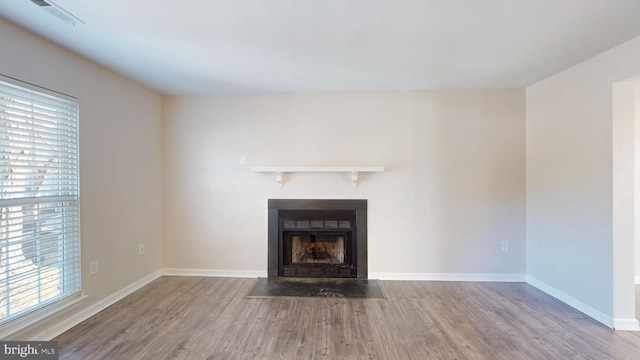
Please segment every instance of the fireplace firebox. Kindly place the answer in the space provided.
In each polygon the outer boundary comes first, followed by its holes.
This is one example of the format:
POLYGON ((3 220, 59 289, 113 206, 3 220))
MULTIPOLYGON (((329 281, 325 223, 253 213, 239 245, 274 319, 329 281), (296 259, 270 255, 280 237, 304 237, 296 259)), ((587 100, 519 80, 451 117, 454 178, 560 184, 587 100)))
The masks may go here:
POLYGON ((367 279, 367 272, 366 220, 367 200, 317 200, 269 199, 268 277, 352 278, 367 279))

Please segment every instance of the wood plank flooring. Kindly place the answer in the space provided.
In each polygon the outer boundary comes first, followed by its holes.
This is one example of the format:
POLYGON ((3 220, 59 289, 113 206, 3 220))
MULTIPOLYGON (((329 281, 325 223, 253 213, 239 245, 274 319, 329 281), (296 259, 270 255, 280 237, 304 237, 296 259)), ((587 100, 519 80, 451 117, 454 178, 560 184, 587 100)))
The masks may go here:
POLYGON ((61 359, 388 359, 640 359, 640 333, 613 331, 536 289, 524 283, 497 283, 378 281, 386 299, 286 298, 249 299, 245 297, 257 279, 183 277, 162 277, 58 337, 61 359))

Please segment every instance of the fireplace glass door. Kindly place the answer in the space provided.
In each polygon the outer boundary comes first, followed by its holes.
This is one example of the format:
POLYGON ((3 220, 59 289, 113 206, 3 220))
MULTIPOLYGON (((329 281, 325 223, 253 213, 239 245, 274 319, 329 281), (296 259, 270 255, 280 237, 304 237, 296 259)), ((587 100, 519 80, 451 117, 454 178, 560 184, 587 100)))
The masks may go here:
POLYGON ((348 263, 347 248, 350 234, 346 233, 318 232, 285 232, 284 261, 285 265, 296 264, 322 264, 343 265, 348 263))
POLYGON ((350 212, 331 212, 333 213, 304 211, 302 212, 288 212, 282 222, 282 237, 280 275, 290 277, 356 277, 353 227, 354 223, 350 212))

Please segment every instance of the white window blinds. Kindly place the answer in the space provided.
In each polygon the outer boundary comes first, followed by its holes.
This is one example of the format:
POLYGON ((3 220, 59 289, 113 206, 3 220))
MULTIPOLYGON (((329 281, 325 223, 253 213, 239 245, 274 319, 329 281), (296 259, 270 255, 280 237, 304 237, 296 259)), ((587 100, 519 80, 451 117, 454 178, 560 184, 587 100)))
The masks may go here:
POLYGON ((72 295, 79 293, 81 284, 80 279, 79 203, 78 144, 78 104, 76 100, 54 93, 15 85, 0 79, 0 324, 72 295))

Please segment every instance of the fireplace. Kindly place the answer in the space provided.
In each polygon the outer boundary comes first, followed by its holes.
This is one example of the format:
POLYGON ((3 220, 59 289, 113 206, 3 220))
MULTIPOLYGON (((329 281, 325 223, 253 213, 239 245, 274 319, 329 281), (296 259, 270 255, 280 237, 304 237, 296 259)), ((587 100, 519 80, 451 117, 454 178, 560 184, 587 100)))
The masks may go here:
POLYGON ((367 279, 367 215, 367 200, 316 200, 270 199, 268 203, 268 227, 268 277, 348 278, 367 279))

